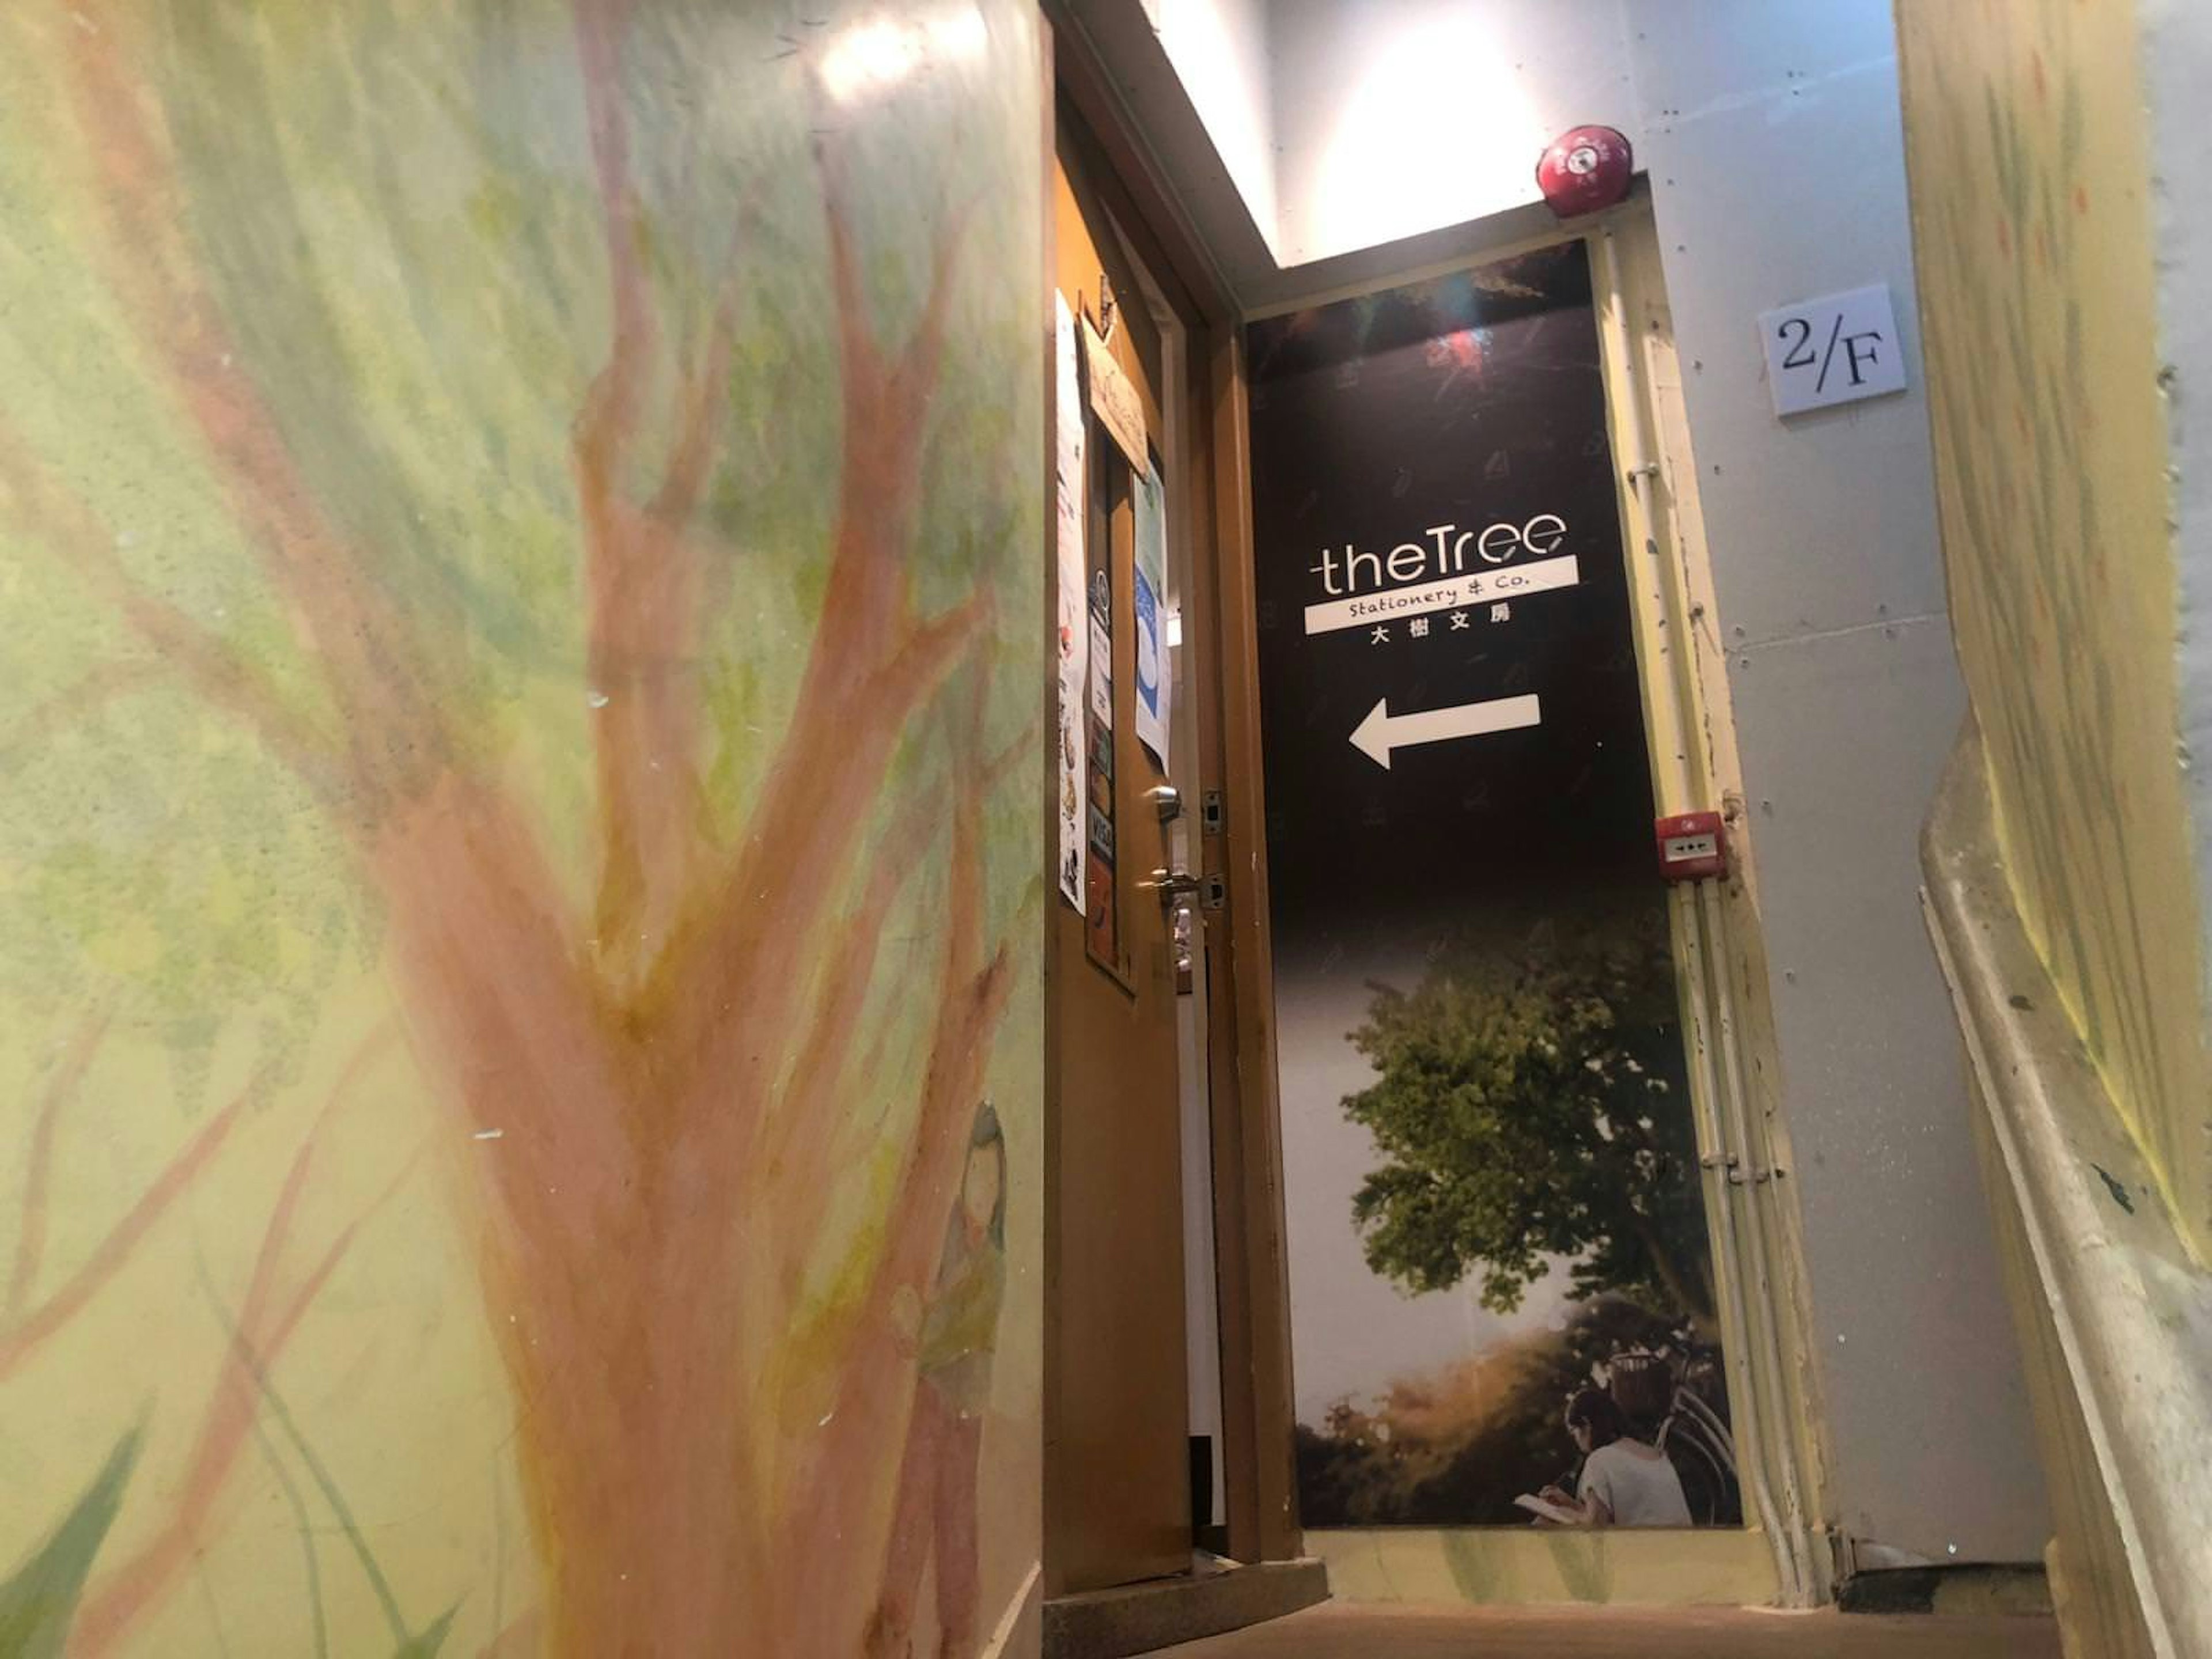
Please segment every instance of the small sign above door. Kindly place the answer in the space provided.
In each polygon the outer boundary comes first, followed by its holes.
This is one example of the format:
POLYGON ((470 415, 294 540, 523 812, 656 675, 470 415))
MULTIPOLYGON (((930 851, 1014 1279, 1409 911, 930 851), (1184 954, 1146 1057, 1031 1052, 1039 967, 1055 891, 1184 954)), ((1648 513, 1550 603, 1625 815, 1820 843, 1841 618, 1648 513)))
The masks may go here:
POLYGON ((1086 318, 1083 328, 1091 408, 1138 476, 1146 476, 1149 471, 1146 426, 1142 400, 1135 385, 1114 356, 1109 346, 1086 318))

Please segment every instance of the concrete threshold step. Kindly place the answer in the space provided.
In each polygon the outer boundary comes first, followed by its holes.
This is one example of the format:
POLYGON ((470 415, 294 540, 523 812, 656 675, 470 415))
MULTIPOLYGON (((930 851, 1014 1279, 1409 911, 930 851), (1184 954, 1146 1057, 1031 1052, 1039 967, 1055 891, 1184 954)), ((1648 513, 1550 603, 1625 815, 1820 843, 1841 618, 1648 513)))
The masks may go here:
POLYGON ((1200 1553, 1188 1574, 1054 1598, 1043 1604, 1043 1659, 1117 1659, 1237 1630, 1325 1601, 1328 1595, 1326 1565, 1316 1559, 1244 1565, 1200 1553))

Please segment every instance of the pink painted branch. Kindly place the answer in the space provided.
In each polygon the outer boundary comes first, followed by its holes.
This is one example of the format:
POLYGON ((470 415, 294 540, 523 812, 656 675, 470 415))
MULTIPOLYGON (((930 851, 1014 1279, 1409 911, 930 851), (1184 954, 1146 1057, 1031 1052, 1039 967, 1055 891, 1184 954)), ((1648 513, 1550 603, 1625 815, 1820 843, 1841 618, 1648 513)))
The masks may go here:
POLYGON ((757 1132, 759 1116, 777 1079, 787 1074, 808 983, 804 961, 861 837, 899 738, 912 717, 973 649, 992 612, 991 597, 984 592, 910 630, 881 666, 842 698, 800 706, 762 790, 758 812, 729 876, 705 911, 706 927, 691 951, 672 954, 659 969, 676 1032, 696 1034, 686 1049, 685 1076, 728 1078, 739 1108, 701 1127, 715 1139, 698 1153, 732 1168, 757 1132), (742 1020, 726 1018, 732 1008, 744 1010, 742 1020))
MULTIPOLYGON (((886 1253, 875 1280, 874 1296, 884 1314, 902 1285, 919 1291, 931 1268, 966 1143, 957 1132, 973 1110, 988 1057, 989 1042, 1011 992, 1012 960, 1009 943, 1002 941, 987 963, 982 957, 985 910, 982 860, 983 790, 964 787, 953 791, 944 955, 933 1042, 923 1082, 920 1118, 890 1214, 886 1253)), ((956 749, 966 774, 977 772, 988 675, 980 668, 971 677, 967 728, 956 749)))
MULTIPOLYGON (((0 1380, 11 1372, 80 1311, 124 1267, 158 1220, 212 1158, 268 1079, 265 1067, 176 1155, 64 1285, 46 1302, 0 1329, 0 1380)), ((61 1103, 74 1091, 109 1017, 104 1010, 87 1018, 51 1086, 37 1134, 50 1142, 52 1120, 61 1103)), ((356 1047, 317 1119, 317 1125, 349 1098, 392 1033, 382 1026, 356 1047)), ((27 1228, 35 1214, 43 1226, 45 1152, 34 1151, 26 1206, 27 1228)), ((27 1267, 20 1246, 14 1282, 27 1294, 40 1251, 33 1246, 27 1267)))
POLYGON ((768 1181, 811 1193, 835 1161, 841 1126, 826 1120, 855 1071, 865 1076, 880 1061, 881 1038, 866 1051, 855 1050, 859 1019, 876 974, 890 912, 931 845, 931 827, 946 814, 945 802, 963 791, 988 800, 1036 744, 1036 732, 1030 728, 993 756, 971 776, 963 776, 958 768, 937 789, 921 792, 882 835, 866 862, 871 875, 859 902, 839 925, 837 945, 823 972, 813 1017, 791 1071, 792 1085, 773 1110, 761 1162, 768 1181))
POLYGON ((864 694, 872 702, 881 702, 896 709, 909 710, 918 706, 970 656, 995 613, 995 594, 987 586, 977 589, 969 599, 924 622, 911 625, 897 650, 868 683, 864 694))
POLYGON ((738 250, 753 216, 750 202, 738 213, 703 341, 685 380, 679 401, 677 431, 662 480, 651 504, 652 517, 672 528, 689 528, 696 514, 718 452, 729 402, 727 385, 738 321, 738 250))
MULTIPOLYGON (((791 1069, 789 1085, 769 1109, 757 1178, 765 1190, 805 1197, 781 1210, 791 1218, 819 1203, 822 1189, 834 1175, 844 1125, 836 1113, 859 1060, 861 1018, 874 982, 890 914, 932 844, 931 826, 942 810, 934 798, 915 800, 878 838, 868 881, 859 901, 839 925, 837 943, 823 968, 821 989, 791 1069)), ((767 1328, 780 1328, 793 1302, 816 1238, 813 1231, 793 1219, 780 1229, 773 1248, 776 1299, 767 1328)))
POLYGON ((52 735, 112 702, 165 678, 170 670, 156 659, 118 660, 96 665, 75 683, 34 706, 0 741, 0 768, 12 764, 52 735))
POLYGON ((294 1292, 272 1309, 276 1274, 312 1162, 313 1131, 289 1170, 264 1232, 253 1276, 203 1419, 174 1507, 162 1526, 131 1559, 109 1572, 88 1593, 71 1628, 68 1650, 73 1659, 100 1659, 165 1595, 206 1540, 215 1507, 252 1431, 264 1376, 351 1247, 362 1226, 400 1190, 417 1166, 418 1152, 360 1213, 342 1227, 294 1292))
POLYGON ((155 1224, 210 1160, 235 1125, 251 1095, 250 1090, 217 1114, 182 1149, 96 1247, 82 1266, 47 1299, 0 1332, 0 1379, 4 1379, 88 1304, 131 1256, 155 1224))
POLYGON ((714 601, 705 551, 692 526, 720 447, 737 320, 738 251, 751 210, 738 213, 703 338, 678 392, 672 441, 659 482, 642 511, 632 505, 623 471, 646 401, 659 323, 640 252, 642 232, 621 85, 621 45, 628 0, 577 0, 577 35, 609 259, 613 333, 607 361, 576 423, 574 460, 585 532, 591 682, 600 711, 593 734, 601 847, 594 923, 599 963, 617 992, 626 992, 677 927, 709 834, 699 772, 704 726, 698 656, 702 620, 714 601))
MULTIPOLYGON (((926 1297, 947 1215, 958 1191, 968 1138, 962 1131, 979 1101, 994 1035, 1015 984, 1012 941, 1002 941, 985 961, 981 793, 963 788, 953 793, 944 952, 933 1036, 916 1121, 889 1216, 886 1241, 862 1310, 834 1374, 838 1380, 835 1399, 816 1431, 793 1489, 802 1560, 793 1613, 802 1626, 819 1626, 834 1593, 816 1566, 821 1549, 842 1528, 842 1510, 869 1472, 890 1465, 901 1421, 898 1403, 912 1382, 912 1362, 902 1355, 891 1306, 902 1289, 926 1297)), ((955 750, 967 773, 977 769, 988 675, 974 673, 965 728, 955 750)))
POLYGON ((982 787, 987 795, 1002 785, 1024 758, 1035 754, 1040 734, 1039 730, 1032 726, 1005 746, 985 764, 981 775, 982 787))
POLYGON ((832 296, 837 315, 841 356, 841 384, 848 409, 872 401, 883 373, 879 349, 871 325, 853 231, 843 160, 829 136, 818 131, 811 148, 825 213, 825 229, 832 296))
POLYGON ((579 465, 603 483, 611 483, 640 413, 655 326, 641 256, 642 226, 630 168, 629 127, 622 88, 622 43, 631 7, 629 0, 576 0, 574 19, 577 48, 609 269, 612 335, 608 360, 592 385, 576 428, 579 465))
POLYGON ((920 320, 889 364, 869 317, 842 160, 827 137, 813 148, 822 191, 840 349, 842 413, 840 498, 823 605, 793 718, 725 878, 710 882, 648 976, 644 1003, 671 1011, 676 1052, 696 1057, 699 1076, 734 1063, 744 1074, 733 1091, 740 1109, 725 1115, 727 1152, 751 1139, 761 1104, 788 1055, 787 1039, 761 1041, 789 1030, 800 985, 795 957, 830 904, 908 717, 959 659, 990 615, 988 592, 925 623, 912 617, 914 522, 928 404, 935 392, 962 230, 957 215, 942 228, 920 320))
POLYGON ((609 273, 611 332, 606 361, 587 392, 574 432, 573 460, 582 522, 588 617, 587 675, 599 717, 592 734, 602 847, 594 932, 611 965, 628 966, 652 945, 642 927, 657 873, 668 867, 671 836, 683 833, 658 777, 670 765, 689 766, 689 755, 660 753, 653 704, 663 697, 670 651, 645 614, 655 606, 681 630, 696 596, 678 591, 680 573, 664 568, 671 538, 650 535, 625 498, 623 469, 643 408, 656 324, 641 254, 642 223, 630 166, 629 126, 622 86, 622 46, 629 15, 629 0, 575 0, 575 33, 609 273))
POLYGON ((394 963, 410 1028, 428 1063, 453 1085, 444 1103, 465 1127, 501 1129, 482 1163, 503 1251, 512 1256, 589 1250, 613 1219, 635 1212, 640 1164, 630 1112, 639 1095, 633 1079, 651 1074, 652 1054, 599 990, 540 842, 508 794, 457 774, 445 778, 386 829, 369 854, 368 876, 388 902, 394 963))
MULTIPOLYGON (((894 1467, 893 1451, 903 1416, 898 1407, 914 1383, 913 1361, 902 1353, 890 1309, 901 1287, 926 1297, 946 1214, 957 1196, 966 1139, 961 1130, 978 1098, 994 1031, 1004 1013, 1013 984, 1012 951, 1002 944, 987 966, 950 994, 929 1066, 921 1120, 893 1206, 889 1242, 835 1376, 839 1379, 833 1405, 822 1416, 792 1487, 793 1535, 799 1539, 790 1616, 803 1628, 834 1618, 838 1592, 831 1580, 850 1564, 834 1549, 851 1507, 875 1471, 894 1467)), ((830 1650, 821 1643, 799 1650, 830 1650)))
POLYGON ((88 506, 31 459, 28 449, 3 419, 0 422, 0 501, 29 539, 90 580, 114 605, 125 623, 207 701, 242 721, 275 757, 326 802, 336 795, 341 762, 334 745, 284 703, 265 680, 228 644, 173 606, 143 589, 114 552, 114 538, 88 506))
POLYGON ((105 1034, 112 1011, 104 1005, 86 1016, 72 1036, 48 1082, 33 1127, 31 1148, 26 1161, 21 1215, 16 1252, 0 1316, 0 1324, 15 1324, 35 1285, 44 1254, 54 1137, 62 1107, 76 1094, 105 1034))
POLYGON ((962 204, 940 217, 941 227, 933 247, 930 281, 920 316, 889 380, 892 406, 900 416, 919 419, 935 388, 940 371, 954 279, 964 246, 973 204, 962 204))
POLYGON ((418 770, 453 754, 423 667, 374 574, 374 562, 322 514, 276 417, 242 365, 247 361, 202 276, 185 228, 173 159, 155 133, 156 100, 122 61, 135 23, 125 6, 83 0, 81 27, 64 31, 74 58, 73 87, 84 153, 99 177, 98 198, 107 211, 110 273, 149 358, 161 366, 197 429, 243 526, 304 628, 303 643, 347 712, 353 767, 376 787, 363 805, 386 793, 405 793, 418 770))
POLYGON ((593 907, 598 957, 612 986, 621 991, 661 947, 681 920, 683 903, 708 841, 705 804, 697 777, 702 732, 697 648, 703 573, 697 550, 683 533, 617 500, 587 501, 588 675, 595 708, 592 732, 599 831, 600 877, 593 907))

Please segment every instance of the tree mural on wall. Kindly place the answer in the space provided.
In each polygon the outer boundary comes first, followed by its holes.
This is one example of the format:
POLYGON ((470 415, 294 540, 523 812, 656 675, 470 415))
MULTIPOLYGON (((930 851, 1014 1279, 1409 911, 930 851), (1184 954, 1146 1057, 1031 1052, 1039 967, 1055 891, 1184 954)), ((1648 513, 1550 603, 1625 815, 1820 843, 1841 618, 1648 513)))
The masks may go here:
MULTIPOLYGON (((562 19, 532 6, 218 9, 182 1, 9 20, 67 119, 52 186, 79 192, 94 298, 52 296, 51 268, 1 269, 88 342, 52 341, 67 371, 137 376, 112 410, 93 380, 67 420, 0 410, 0 517, 11 567, 92 641, 8 742, 11 768, 81 726, 105 775, 6 826, 47 895, 137 872, 150 956, 75 951, 68 911, 42 939, 36 1007, 90 1000, 165 1034, 185 1094, 223 1031, 246 1024, 268 1058, 244 1099, 205 1120, 57 1298, 98 1296, 189 1183, 213 1178, 236 1113, 274 1087, 313 1029, 319 975, 351 951, 384 963, 409 1046, 453 1127, 498 1136, 465 1170, 486 1314, 509 1378, 544 1601, 514 1636, 557 1655, 854 1654, 875 1598, 916 1367, 898 1301, 929 1293, 1001 1020, 1034 971, 1018 941, 1036 890, 1030 767, 1037 763, 1036 70, 1028 17, 957 9, 919 21, 732 18, 725 6, 581 0, 562 19), (195 879, 245 880, 310 955, 198 936, 195 879), (191 524, 146 530, 129 483, 99 461, 135 449, 143 469, 190 477, 191 524), (234 728, 216 769, 197 757, 210 714, 234 728), (90 820, 118 807, 140 822, 123 850, 90 820)), ((310 1187, 312 1139, 277 1198, 165 1558, 94 1561, 80 1599, 46 1555, 29 1620, 70 1614, 70 1651, 104 1651, 173 1584, 265 1401, 267 1379, 364 1217, 322 1229, 319 1255, 288 1248, 310 1187)), ((40 1274, 28 1201, 0 1370, 70 1306, 16 1307, 40 1274)), ((96 1543, 137 1445, 127 1434, 70 1524, 96 1543)), ((26 1157, 26 1192, 42 1184, 48 1111, 26 1157)), ((443 1622, 410 1630, 404 1650, 435 1651, 443 1622)))

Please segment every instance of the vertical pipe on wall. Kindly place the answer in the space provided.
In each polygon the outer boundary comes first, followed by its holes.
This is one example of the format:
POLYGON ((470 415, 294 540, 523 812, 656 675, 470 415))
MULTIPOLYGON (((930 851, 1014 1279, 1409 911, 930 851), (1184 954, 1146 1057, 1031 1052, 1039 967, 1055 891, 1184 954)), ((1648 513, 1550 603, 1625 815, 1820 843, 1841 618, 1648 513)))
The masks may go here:
POLYGON ((1826 1588, 1809 1546, 1796 1461, 1786 1433, 1790 1401, 1780 1335, 1766 1195, 1777 1174, 1763 1135, 1754 1139, 1740 1049, 1741 1036, 1728 967, 1726 927, 1719 880, 1710 879, 1696 883, 1712 964, 1717 1043, 1722 1081, 1721 1116, 1729 1138, 1730 1185, 1741 1197, 1750 1280, 1747 1295, 1759 1311, 1759 1372, 1770 1390, 1769 1410, 1778 1427, 1774 1449, 1785 1517, 1802 1585, 1813 1597, 1825 1596, 1826 1588))
POLYGON ((1739 1480, 1749 1486, 1760 1525, 1774 1553, 1777 1572, 1787 1602, 1796 1606, 1803 1594, 1795 1553, 1789 1547, 1767 1476, 1759 1390, 1748 1342, 1748 1315, 1722 1133, 1714 1108, 1717 1092, 1705 947, 1693 897, 1686 888, 1677 886, 1669 894, 1680 962, 1681 995, 1688 1017, 1687 1050, 1692 1066, 1690 1097, 1713 1249, 1715 1275, 1727 1324, 1724 1358, 1729 1380, 1731 1413, 1740 1450, 1739 1480))
MULTIPOLYGON (((1675 933, 1683 959, 1681 995, 1689 1020, 1693 1106, 1718 1278, 1740 1350, 1728 1358, 1743 1466, 1788 1603, 1804 1606, 1820 1596, 1798 1484, 1764 1232, 1739 1176, 1748 1168, 1736 1025, 1727 972, 1726 936, 1717 915, 1717 884, 1708 881, 1705 906, 1685 887, 1672 893, 1675 933)), ((1695 735, 1700 727, 1686 610, 1670 565, 1662 571, 1645 640, 1668 659, 1649 710, 1662 811, 1703 805, 1710 792, 1695 735)), ((1640 579, 1644 556, 1656 552, 1650 451, 1634 333, 1629 324, 1614 232, 1609 228, 1592 240, 1607 347, 1613 361, 1618 457, 1627 487, 1622 495, 1630 556, 1640 579)))

